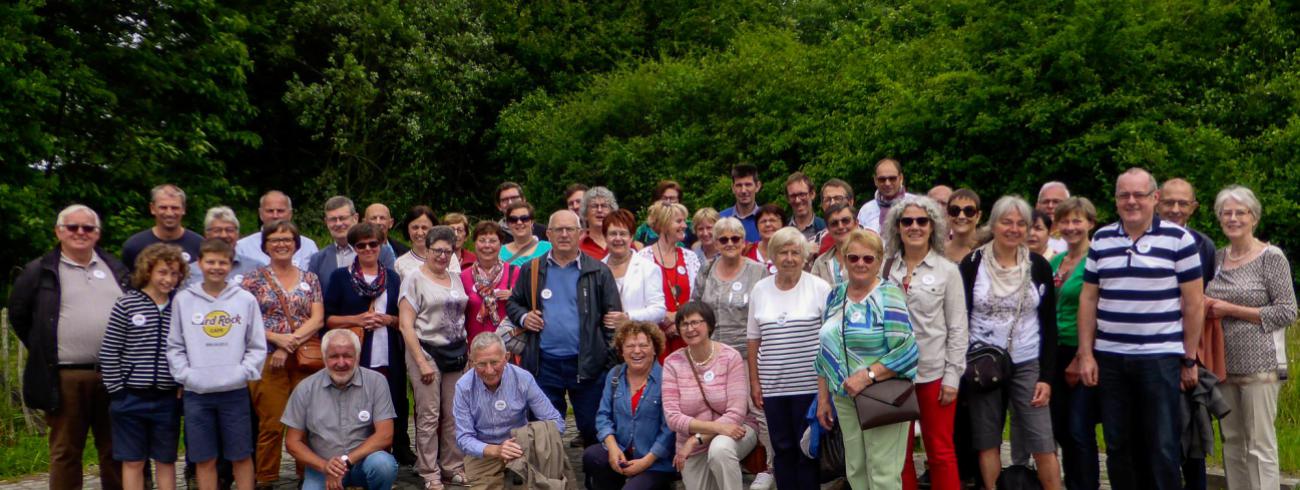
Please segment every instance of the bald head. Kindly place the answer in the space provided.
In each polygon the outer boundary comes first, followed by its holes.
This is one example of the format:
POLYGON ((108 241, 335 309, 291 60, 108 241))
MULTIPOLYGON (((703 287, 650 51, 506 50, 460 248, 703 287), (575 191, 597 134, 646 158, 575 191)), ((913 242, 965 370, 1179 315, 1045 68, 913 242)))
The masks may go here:
POLYGON ((948 202, 953 191, 949 186, 943 185, 938 185, 927 191, 927 196, 939 204, 942 209, 946 209, 948 202))
POLYGON ((576 256, 578 249, 579 229, 579 219, 577 214, 567 209, 562 209, 551 214, 548 221, 547 236, 552 245, 552 249, 557 260, 567 260, 576 256))
POLYGON ((1160 200, 1157 207, 1158 214, 1163 219, 1185 226, 1198 207, 1198 203, 1195 197, 1193 186, 1187 181, 1181 178, 1172 178, 1164 182, 1160 189, 1160 200))
POLYGON ((277 190, 273 190, 264 194, 259 201, 259 219, 263 225, 278 220, 292 220, 292 208, 291 199, 283 192, 277 190))
POLYGON ((381 203, 375 203, 370 205, 365 209, 364 216, 365 221, 376 225, 380 227, 382 231, 382 235, 386 237, 393 223, 390 211, 388 207, 381 203))

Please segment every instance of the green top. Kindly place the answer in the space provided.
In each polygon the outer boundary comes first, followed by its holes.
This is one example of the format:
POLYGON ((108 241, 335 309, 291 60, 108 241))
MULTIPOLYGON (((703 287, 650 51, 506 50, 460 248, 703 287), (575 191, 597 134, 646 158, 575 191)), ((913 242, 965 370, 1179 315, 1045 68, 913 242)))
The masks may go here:
MULTIPOLYGON (((1086 257, 1071 271, 1071 275, 1057 286, 1057 300, 1056 313, 1058 328, 1058 344, 1078 347, 1078 317, 1079 299, 1083 283, 1086 257)), ((1050 260, 1054 275, 1058 270, 1068 253, 1059 253, 1050 260)))

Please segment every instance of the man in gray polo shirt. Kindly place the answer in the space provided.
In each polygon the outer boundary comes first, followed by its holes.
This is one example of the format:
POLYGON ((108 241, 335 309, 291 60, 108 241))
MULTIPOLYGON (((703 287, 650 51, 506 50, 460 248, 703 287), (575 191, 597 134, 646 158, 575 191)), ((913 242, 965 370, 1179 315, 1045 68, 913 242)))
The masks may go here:
POLYGON ((387 380, 381 373, 356 367, 361 341, 348 329, 336 329, 326 333, 322 341, 327 367, 306 378, 294 389, 281 420, 287 428, 285 442, 287 450, 306 468, 302 488, 311 490, 328 488, 332 490, 358 486, 373 490, 391 489, 396 478, 398 466, 394 456, 383 450, 392 444, 395 411, 390 398, 387 380))
POLYGON ((55 229, 59 244, 54 250, 28 263, 14 284, 9 302, 10 319, 16 333, 30 353, 23 374, 24 401, 30 408, 44 410, 49 428, 50 460, 49 487, 55 489, 82 488, 82 459, 88 431, 93 431, 99 456, 101 483, 107 489, 121 488, 121 467, 112 457, 109 412, 110 398, 96 369, 99 350, 112 308, 127 284, 127 267, 97 246, 102 231, 100 219, 92 209, 83 205, 71 205, 58 214, 55 229))

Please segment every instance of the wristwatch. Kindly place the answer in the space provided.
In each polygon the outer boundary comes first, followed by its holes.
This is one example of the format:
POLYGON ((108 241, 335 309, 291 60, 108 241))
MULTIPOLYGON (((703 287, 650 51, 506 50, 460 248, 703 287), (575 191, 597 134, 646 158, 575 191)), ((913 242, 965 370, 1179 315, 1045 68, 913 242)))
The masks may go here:
POLYGON ((1182 367, 1187 368, 1192 368, 1196 366, 1197 362, 1195 358, 1185 357, 1181 359, 1181 363, 1182 367))
POLYGON ((340 456, 340 459, 348 470, 352 469, 352 464, 348 456, 349 455, 343 454, 345 455, 340 456))
POLYGON ((873 370, 869 369, 868 367, 867 374, 867 375, 871 382, 871 384, 875 384, 877 381, 877 377, 873 370))
POLYGON ((704 443, 703 439, 701 434, 698 433, 694 435, 695 439, 698 444, 703 445, 704 443))

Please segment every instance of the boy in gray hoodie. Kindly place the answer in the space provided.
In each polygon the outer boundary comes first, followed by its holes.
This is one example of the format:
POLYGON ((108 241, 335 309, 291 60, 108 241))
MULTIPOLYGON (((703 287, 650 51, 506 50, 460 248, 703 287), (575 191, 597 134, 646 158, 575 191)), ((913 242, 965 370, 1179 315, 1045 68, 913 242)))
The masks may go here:
POLYGON ((254 472, 251 458, 253 450, 248 382, 260 379, 262 366, 267 353, 266 343, 260 309, 254 296, 238 286, 226 282, 234 257, 234 249, 225 241, 210 239, 200 245, 199 268, 203 274, 203 280, 177 293, 172 304, 171 328, 167 340, 167 356, 172 377, 184 388, 183 404, 187 458, 197 464, 196 476, 201 490, 215 489, 217 485, 216 457, 220 454, 232 463, 236 484, 240 490, 253 490, 254 472))

